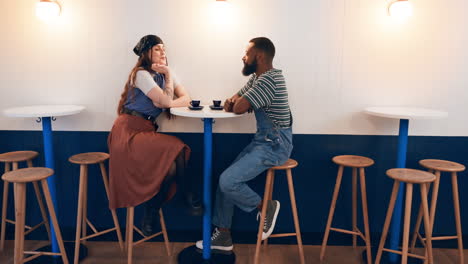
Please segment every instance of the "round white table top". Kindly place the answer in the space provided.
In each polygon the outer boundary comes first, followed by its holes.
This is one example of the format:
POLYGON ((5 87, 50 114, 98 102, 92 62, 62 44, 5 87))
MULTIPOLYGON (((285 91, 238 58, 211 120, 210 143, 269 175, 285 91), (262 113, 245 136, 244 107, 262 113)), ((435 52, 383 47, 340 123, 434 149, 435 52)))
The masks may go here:
POLYGON ((413 107, 366 107, 364 112, 371 115, 382 117, 400 119, 424 119, 443 118, 448 116, 447 112, 430 109, 413 107))
POLYGON ((187 107, 181 107, 171 108, 170 110, 171 114, 179 116, 189 117, 200 118, 225 118, 238 117, 243 115, 244 114, 239 115, 231 112, 227 112, 223 110, 211 110, 209 106, 208 105, 204 105, 203 109, 199 110, 191 110, 187 107))
POLYGON ((53 117, 71 115, 79 113, 85 109, 85 106, 72 105, 36 105, 34 106, 16 107, 3 110, 4 115, 11 117, 53 117))

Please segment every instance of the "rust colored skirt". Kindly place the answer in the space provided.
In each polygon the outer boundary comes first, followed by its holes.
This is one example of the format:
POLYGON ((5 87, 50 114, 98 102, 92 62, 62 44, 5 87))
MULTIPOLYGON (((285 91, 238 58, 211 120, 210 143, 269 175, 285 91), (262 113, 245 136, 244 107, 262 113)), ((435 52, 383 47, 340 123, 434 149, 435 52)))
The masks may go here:
MULTIPOLYGON (((173 136, 157 133, 154 128, 151 122, 140 117, 125 114, 121 114, 115 121, 108 139, 108 143, 110 155, 109 164, 110 188, 109 207, 113 209, 125 207, 134 207, 150 199, 159 192, 161 185, 169 171, 176 158, 181 151, 185 151, 185 156, 188 161, 190 153, 190 148, 179 139, 173 136)), ((175 194, 176 188, 175 183, 170 189, 168 200, 175 194)))

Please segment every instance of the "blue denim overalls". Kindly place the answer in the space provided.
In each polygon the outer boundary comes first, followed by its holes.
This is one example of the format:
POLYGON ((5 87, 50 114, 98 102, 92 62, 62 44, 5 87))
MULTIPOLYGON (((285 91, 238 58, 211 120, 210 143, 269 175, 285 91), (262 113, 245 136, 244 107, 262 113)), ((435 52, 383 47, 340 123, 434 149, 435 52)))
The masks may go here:
POLYGON ((221 228, 231 228, 232 220, 235 205, 244 211, 249 212, 253 211, 261 201, 261 197, 248 186, 247 182, 253 179, 269 168, 280 165, 287 161, 290 156, 292 149, 292 128, 281 128, 272 122, 263 109, 255 110, 255 115, 257 123, 257 131, 251 143, 241 152, 233 163, 222 173, 220 177, 216 195, 215 207, 213 221, 214 225, 221 228))

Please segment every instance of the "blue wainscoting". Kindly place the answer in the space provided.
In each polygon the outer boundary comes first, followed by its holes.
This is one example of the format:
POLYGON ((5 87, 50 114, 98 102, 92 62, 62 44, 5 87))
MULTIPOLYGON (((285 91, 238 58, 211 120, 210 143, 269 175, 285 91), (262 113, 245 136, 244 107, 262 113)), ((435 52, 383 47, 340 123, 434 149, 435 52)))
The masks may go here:
MULTIPOLYGON (((336 176, 337 167, 331 160, 333 156, 345 154, 363 155, 374 159, 376 163, 366 171, 370 221, 373 244, 377 244, 384 220, 392 185, 392 181, 386 177, 385 171, 395 166, 397 136, 337 135, 312 135, 300 134, 294 136, 294 150, 291 157, 298 161, 299 165, 293 172, 298 209, 304 244, 320 244, 325 226, 336 176)), ((57 131, 53 136, 55 149, 59 222, 66 240, 73 240, 77 205, 79 166, 67 162, 70 156, 78 153, 96 151, 107 152, 107 141, 108 132, 67 132, 57 131)), ((426 158, 446 159, 468 165, 468 137, 430 137, 414 136, 409 138, 407 167, 419 169, 418 160, 426 158)), ((166 221, 172 241, 192 241, 201 238, 202 217, 192 217, 185 214, 177 197, 164 207, 166 221)), ((214 185, 221 173, 251 139, 252 134, 214 134, 214 161, 213 165, 214 185)), ((98 166, 91 166, 89 174, 88 209, 88 216, 98 228, 110 227, 112 223, 98 166)), ((40 131, 0 131, 0 153, 18 150, 34 150, 41 154, 34 162, 36 166, 44 166, 44 157, 42 151, 42 136, 40 131)), ((442 176, 434 234, 451 234, 455 231, 454 224, 450 178, 442 176)), ((349 228, 351 221, 351 172, 347 169, 342 184, 341 191, 334 220, 334 227, 349 228)), ((247 214, 238 210, 235 215, 233 230, 234 242, 239 243, 254 243, 258 225, 254 213, 247 214)), ((281 174, 276 178, 274 197, 282 202, 281 210, 276 231, 292 231, 293 227, 286 179, 281 174)), ((193 149, 188 172, 200 181, 202 177, 203 135, 199 133, 172 133, 188 144, 193 149)), ((464 234, 468 236, 468 174, 464 172, 459 175, 461 214, 464 234)), ((34 200, 32 188, 28 188, 27 223, 33 224, 40 220, 40 213, 34 200)), ((331 233, 330 244, 349 244, 351 240, 349 236, 343 234, 331 233)), ((263 194, 264 175, 251 182, 251 187, 263 194)), ((29 239, 46 239, 46 232, 42 230, 30 235, 29 239)), ((118 209, 121 227, 125 226, 125 209, 118 209)), ((455 247, 457 243, 453 242, 436 242, 435 246, 455 247)), ((10 191, 9 215, 14 216, 13 196, 10 191)), ((417 190, 413 205, 414 216, 419 202, 417 190)), ((294 239, 283 238, 272 241, 283 243, 295 242, 294 239)), ((13 227, 8 225, 7 238, 13 239, 13 227)), ((137 210, 135 224, 141 223, 141 210, 137 210)), ((116 240, 115 235, 108 235, 97 240, 116 240)))

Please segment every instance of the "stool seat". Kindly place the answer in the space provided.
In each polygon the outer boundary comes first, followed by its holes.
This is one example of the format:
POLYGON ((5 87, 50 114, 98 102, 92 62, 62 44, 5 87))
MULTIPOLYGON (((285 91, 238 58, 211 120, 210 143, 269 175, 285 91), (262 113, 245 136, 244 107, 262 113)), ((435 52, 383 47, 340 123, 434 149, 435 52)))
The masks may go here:
POLYGON ((87 153, 83 153, 74 155, 69 158, 69 162, 76 164, 86 165, 90 164, 94 164, 102 162, 110 158, 108 153, 96 152, 89 152, 87 153))
POLYGON ((426 159, 419 161, 419 164, 424 167, 428 169, 431 169, 444 172, 460 172, 465 170, 465 166, 461 164, 454 162, 444 160, 432 159, 426 159))
POLYGON ((419 170, 414 169, 398 168, 393 168, 395 169, 390 169, 386 171, 386 174, 391 178, 398 181, 409 183, 414 183, 418 184, 423 183, 427 183, 435 181, 436 177, 434 174, 427 172, 419 170))
POLYGON ((53 170, 49 168, 36 167, 33 167, 29 168, 19 169, 17 170, 8 172, 4 174, 3 173, 2 179, 7 182, 20 183, 34 182, 42 180, 47 178, 54 174, 53 170))
POLYGON ((339 155, 341 156, 336 156, 332 158, 332 161, 337 164, 340 165, 349 167, 362 168, 368 167, 374 164, 374 161, 371 159, 366 157, 353 155, 339 155))
POLYGON ((14 162, 20 162, 30 160, 38 156, 38 152, 32 151, 16 151, 12 152, 9 152, 0 154, 0 162, 9 162, 7 163, 14 162))
POLYGON ((296 160, 292 159, 288 159, 284 164, 277 166, 271 168, 271 169, 276 170, 283 170, 290 169, 294 168, 298 166, 298 162, 296 160))

